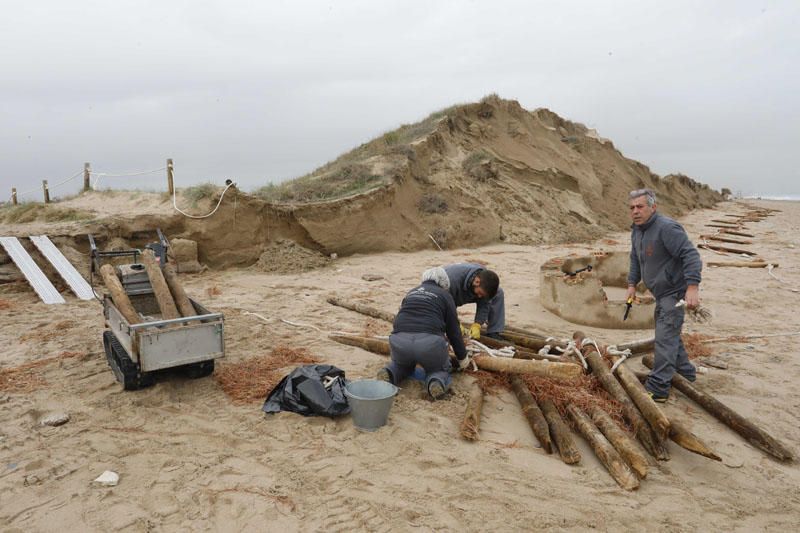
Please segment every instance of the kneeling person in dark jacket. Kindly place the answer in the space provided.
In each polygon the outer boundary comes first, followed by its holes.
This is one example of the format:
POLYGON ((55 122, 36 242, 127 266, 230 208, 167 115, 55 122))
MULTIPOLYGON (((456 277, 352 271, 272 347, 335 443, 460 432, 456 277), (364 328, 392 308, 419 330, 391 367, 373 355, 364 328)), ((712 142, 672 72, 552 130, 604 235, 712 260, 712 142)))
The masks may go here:
POLYGON ((448 340, 453 349, 461 369, 465 368, 470 361, 462 338, 454 301, 448 290, 449 280, 443 268, 437 267, 424 272, 422 284, 407 293, 395 318, 393 330, 389 338, 391 354, 391 363, 378 372, 378 378, 398 385, 413 373, 416 366, 420 365, 426 372, 426 389, 432 398, 437 399, 443 397, 450 384, 450 376, 451 364, 448 352, 448 340))

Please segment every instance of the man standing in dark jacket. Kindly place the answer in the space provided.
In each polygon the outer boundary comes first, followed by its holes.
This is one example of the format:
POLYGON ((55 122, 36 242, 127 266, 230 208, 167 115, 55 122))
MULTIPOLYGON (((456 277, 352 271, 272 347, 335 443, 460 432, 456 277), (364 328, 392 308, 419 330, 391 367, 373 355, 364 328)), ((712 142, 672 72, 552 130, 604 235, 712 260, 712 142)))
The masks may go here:
POLYGON ((398 385, 413 373, 417 365, 421 366, 426 374, 425 382, 428 393, 433 399, 438 399, 445 395, 451 380, 450 373, 451 365, 448 349, 448 339, 456 356, 460 370, 466 368, 470 361, 463 340, 453 298, 448 291, 449 279, 443 268, 437 267, 423 273, 422 283, 407 293, 395 318, 392 332, 389 338, 391 357, 391 363, 378 372, 377 378, 398 385))
POLYGON ((504 329, 505 325, 504 292, 499 286, 499 278, 495 272, 485 269, 481 264, 467 263, 447 265, 443 268, 447 273, 450 283, 449 291, 457 307, 470 303, 476 303, 476 311, 474 320, 469 330, 470 338, 479 339, 481 332, 481 324, 487 323, 487 336, 497 338, 504 329))
POLYGON ((629 193, 629 206, 632 220, 631 247, 627 298, 635 297, 635 285, 642 279, 656 299, 655 318, 655 361, 645 386, 653 399, 658 402, 665 402, 669 394, 672 377, 676 372, 692 382, 696 377, 696 370, 690 361, 681 339, 681 332, 685 311, 683 306, 676 306, 681 299, 685 300, 685 306, 692 310, 699 305, 699 284, 701 280, 702 261, 696 248, 690 241, 683 227, 675 221, 656 212, 656 197, 652 189, 639 189, 629 193))

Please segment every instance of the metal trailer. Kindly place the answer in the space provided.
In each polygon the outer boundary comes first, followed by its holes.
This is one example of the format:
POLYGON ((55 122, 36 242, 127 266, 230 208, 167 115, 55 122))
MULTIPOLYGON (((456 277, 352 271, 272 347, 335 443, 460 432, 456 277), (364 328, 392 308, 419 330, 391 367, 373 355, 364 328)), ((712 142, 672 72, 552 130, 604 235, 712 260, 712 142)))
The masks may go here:
POLYGON ((138 263, 116 266, 123 287, 134 308, 143 318, 142 322, 131 325, 122 315, 108 294, 104 296, 103 307, 106 329, 102 335, 106 357, 117 379, 126 390, 134 390, 152 385, 156 371, 178 367, 183 368, 190 377, 197 378, 213 374, 216 359, 224 357, 224 317, 222 313, 213 313, 196 301, 189 298, 197 316, 165 320, 154 318, 161 314, 144 266, 138 263))

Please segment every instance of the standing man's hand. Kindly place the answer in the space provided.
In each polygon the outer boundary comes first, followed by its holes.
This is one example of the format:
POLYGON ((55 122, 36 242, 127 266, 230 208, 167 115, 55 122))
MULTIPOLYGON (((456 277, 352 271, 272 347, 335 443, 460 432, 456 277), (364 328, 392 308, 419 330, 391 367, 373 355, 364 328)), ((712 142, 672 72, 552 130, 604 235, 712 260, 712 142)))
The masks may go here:
POLYGON ((635 299, 635 294, 636 290, 635 286, 629 286, 627 290, 626 297, 625 299, 627 303, 627 301, 633 299, 635 299))
POLYGON ((700 302, 699 295, 699 285, 688 285, 684 299, 686 303, 687 309, 694 309, 698 307, 700 302))

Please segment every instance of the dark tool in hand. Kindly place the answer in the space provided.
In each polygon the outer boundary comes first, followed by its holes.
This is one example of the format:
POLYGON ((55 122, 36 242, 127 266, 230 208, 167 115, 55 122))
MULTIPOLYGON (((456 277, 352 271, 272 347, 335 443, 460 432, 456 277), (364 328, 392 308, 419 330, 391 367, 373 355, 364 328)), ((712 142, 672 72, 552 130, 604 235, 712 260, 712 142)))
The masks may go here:
POLYGON ((633 297, 629 297, 626 302, 626 307, 623 318, 623 321, 627 320, 628 317, 633 303, 633 297))
POLYGON ((566 272, 565 275, 569 277, 573 277, 579 273, 584 271, 591 272, 593 268, 592 265, 587 265, 586 267, 579 269, 576 270, 572 272, 566 272))

